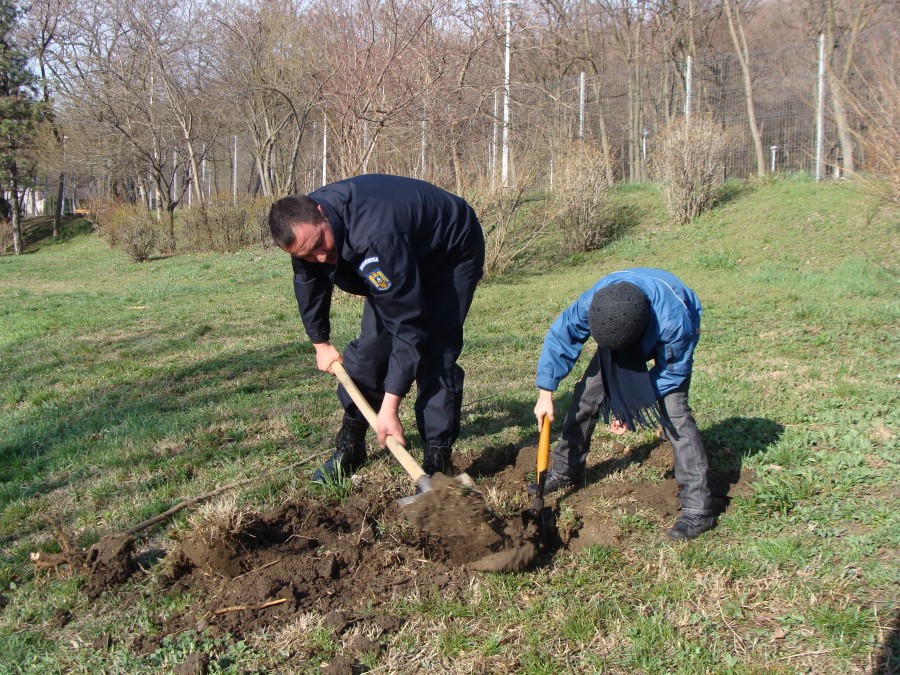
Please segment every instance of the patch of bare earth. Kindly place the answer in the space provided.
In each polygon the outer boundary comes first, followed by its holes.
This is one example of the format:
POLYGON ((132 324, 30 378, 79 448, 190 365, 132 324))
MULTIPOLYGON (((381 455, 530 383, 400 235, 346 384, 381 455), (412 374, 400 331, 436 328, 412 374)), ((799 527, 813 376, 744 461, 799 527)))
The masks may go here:
MULTIPOLYGON (((436 474, 433 488, 401 512, 394 499, 373 482, 366 482, 342 506, 314 501, 288 502, 269 512, 245 517, 237 530, 212 534, 200 528, 183 535, 166 563, 167 573, 160 576, 161 592, 190 592, 197 600, 187 611, 165 619, 159 618, 154 636, 139 638, 132 647, 141 654, 153 651, 165 636, 192 629, 240 638, 264 629, 281 627, 310 612, 337 619, 332 631, 339 634, 358 621, 379 619, 379 608, 398 594, 440 592, 445 594, 468 587, 473 570, 522 569, 533 561, 535 548, 520 520, 510 523, 489 514, 480 495, 462 490, 456 480, 436 474)), ((99 588, 103 577, 91 578, 91 588, 99 588)), ((122 581, 109 576, 110 587, 122 581)))
MULTIPOLYGON (((678 497, 679 487, 674 477, 673 451, 669 442, 661 442, 650 448, 632 449, 615 443, 613 450, 621 454, 613 459, 599 460, 589 457, 584 484, 546 497, 547 506, 557 509, 564 505, 574 512, 575 518, 561 524, 559 534, 563 547, 573 552, 594 544, 620 547, 625 536, 619 524, 621 514, 649 511, 655 514, 662 523, 671 524, 680 509, 678 497), (633 464, 653 467, 665 477, 661 480, 627 480, 619 471, 633 464)), ((537 450, 536 446, 525 446, 515 455, 510 464, 485 480, 485 484, 510 493, 525 490, 529 478, 534 476, 537 450)), ((755 477, 751 469, 710 472, 709 483, 717 513, 723 511, 733 497, 750 495, 750 484, 755 477)))
MULTIPOLYGON (((166 574, 159 574, 160 593, 190 592, 195 603, 179 614, 157 618, 153 634, 138 638, 131 647, 138 653, 152 652, 166 636, 192 629, 239 639, 265 629, 280 629, 311 613, 327 618, 325 622, 338 635, 355 625, 379 625, 381 634, 402 628, 401 621, 390 631, 377 623, 391 614, 387 605, 395 595, 463 592, 475 571, 523 570, 535 562, 539 539, 536 525, 516 515, 504 519, 486 508, 483 496, 464 489, 455 479, 436 474, 431 490, 401 511, 393 494, 375 481, 364 481, 344 504, 328 504, 313 500, 286 503, 269 512, 242 517, 240 527, 211 535, 200 527, 183 535, 166 562, 166 574)), ((592 544, 623 545, 618 514, 650 509, 664 520, 678 513, 677 485, 671 477, 632 483, 610 469, 638 461, 657 467, 663 476, 672 474, 671 446, 663 443, 640 456, 616 460, 606 460, 589 467, 586 486, 548 497, 547 505, 558 510, 563 503, 578 516, 560 532, 562 546, 573 551, 592 544)), ((134 540, 130 537, 108 537, 87 555, 88 591, 94 597, 124 581, 134 569, 134 540)), ((506 448, 497 464, 470 467, 469 472, 484 476, 481 485, 522 499, 528 476, 533 476, 536 448, 506 448)), ((726 500, 747 487, 748 475, 711 478, 714 493, 726 500)), ((345 653, 330 665, 350 665, 355 660, 345 653)))

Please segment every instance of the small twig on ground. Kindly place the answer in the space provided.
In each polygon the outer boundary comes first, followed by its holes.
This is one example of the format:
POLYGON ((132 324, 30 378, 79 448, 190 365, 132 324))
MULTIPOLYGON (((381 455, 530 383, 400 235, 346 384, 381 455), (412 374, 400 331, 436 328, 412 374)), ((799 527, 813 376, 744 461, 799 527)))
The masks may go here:
POLYGON ((287 598, 283 598, 271 601, 258 605, 247 605, 233 606, 220 609, 213 612, 214 615, 220 615, 232 612, 248 610, 260 610, 287 602, 287 598))
POLYGON ((187 507, 222 493, 236 488, 251 482, 271 473, 276 470, 285 471, 307 463, 315 459, 319 454, 315 454, 285 467, 278 467, 264 471, 253 477, 241 480, 215 489, 211 491, 182 501, 165 511, 159 514, 139 523, 125 531, 124 534, 133 535, 166 519, 187 507))
POLYGON ((805 656, 825 654, 831 652, 836 651, 836 648, 821 650, 811 651, 780 657, 775 660, 779 661, 782 660, 786 660, 803 657, 805 656))
POLYGON ((251 570, 236 577, 233 578, 236 580, 251 574, 253 574, 267 568, 279 563, 282 561, 282 557, 275 560, 259 567, 251 570))

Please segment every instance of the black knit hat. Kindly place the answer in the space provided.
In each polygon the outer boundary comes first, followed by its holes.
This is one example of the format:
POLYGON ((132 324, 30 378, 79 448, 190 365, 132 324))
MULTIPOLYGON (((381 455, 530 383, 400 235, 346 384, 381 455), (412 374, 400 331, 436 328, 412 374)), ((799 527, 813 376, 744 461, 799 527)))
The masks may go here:
POLYGON ((650 307, 644 294, 636 285, 625 282, 617 282, 601 289, 594 294, 589 311, 589 326, 591 334, 601 349, 618 350, 624 349, 637 342, 642 336, 650 317, 650 307))

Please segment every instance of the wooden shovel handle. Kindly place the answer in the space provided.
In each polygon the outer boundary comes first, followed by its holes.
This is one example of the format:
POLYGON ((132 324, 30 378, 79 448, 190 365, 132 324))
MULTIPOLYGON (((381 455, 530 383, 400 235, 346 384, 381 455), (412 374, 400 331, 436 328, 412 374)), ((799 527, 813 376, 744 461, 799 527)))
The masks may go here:
MULTIPOLYGON (((346 371, 341 363, 337 361, 332 364, 332 370, 373 429, 377 429, 377 415, 346 371)), ((426 473, 399 441, 393 436, 388 435, 386 439, 387 448, 408 473, 415 483, 426 473)))

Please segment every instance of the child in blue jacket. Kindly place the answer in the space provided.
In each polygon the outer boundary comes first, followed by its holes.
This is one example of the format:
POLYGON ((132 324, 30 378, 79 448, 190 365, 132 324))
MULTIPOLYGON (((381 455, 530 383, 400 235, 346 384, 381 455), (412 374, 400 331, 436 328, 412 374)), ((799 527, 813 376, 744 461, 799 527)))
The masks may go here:
MULTIPOLYGON (((699 340, 702 307, 695 293, 670 272, 648 268, 631 268, 604 276, 560 315, 546 334, 537 370, 538 399, 534 412, 540 425, 544 416, 554 420, 553 395, 562 379, 570 373, 589 336, 595 339, 598 348, 576 388, 563 425, 561 439, 553 450, 544 493, 552 492, 582 479, 594 429, 601 413, 613 433, 621 434, 638 426, 662 426, 673 447, 675 476, 680 486, 681 515, 666 535, 673 540, 690 540, 716 525, 707 481, 708 459, 688 401, 694 350, 699 340), (654 361, 648 372, 647 361, 654 361)), ((529 485, 529 492, 534 495, 538 486, 529 485)))

